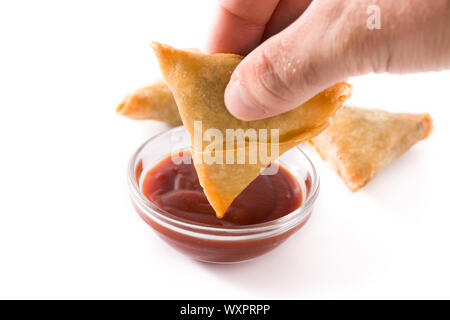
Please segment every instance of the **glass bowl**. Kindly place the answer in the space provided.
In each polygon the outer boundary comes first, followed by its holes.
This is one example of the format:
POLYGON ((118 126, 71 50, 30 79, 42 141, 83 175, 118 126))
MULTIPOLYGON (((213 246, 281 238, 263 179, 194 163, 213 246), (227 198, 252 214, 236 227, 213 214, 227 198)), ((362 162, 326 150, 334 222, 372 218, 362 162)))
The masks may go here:
POLYGON ((277 162, 287 169, 297 181, 302 191, 302 205, 288 214, 278 219, 263 223, 243 226, 213 226, 182 219, 163 210, 147 199, 141 191, 141 184, 148 170, 173 153, 190 148, 191 144, 188 134, 183 127, 177 127, 155 136, 144 143, 135 153, 131 159, 128 170, 128 181, 132 202, 137 212, 142 218, 160 237, 177 250, 196 260, 214 263, 230 263, 250 260, 266 253, 276 248, 306 223, 310 216, 319 191, 319 178, 311 161, 298 147, 293 148, 281 156, 277 162))

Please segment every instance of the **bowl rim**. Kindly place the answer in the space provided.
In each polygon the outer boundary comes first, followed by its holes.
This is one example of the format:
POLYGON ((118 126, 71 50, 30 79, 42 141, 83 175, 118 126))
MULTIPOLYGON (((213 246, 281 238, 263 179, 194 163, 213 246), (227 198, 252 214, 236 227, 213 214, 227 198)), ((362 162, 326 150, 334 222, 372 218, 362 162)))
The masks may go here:
POLYGON ((277 219, 261 223, 241 226, 215 226, 197 222, 190 221, 176 216, 162 209, 148 199, 140 190, 136 175, 137 160, 142 150, 150 143, 166 135, 179 131, 186 130, 182 125, 159 133, 146 140, 133 154, 129 162, 127 172, 127 178, 129 187, 132 197, 136 200, 135 204, 141 209, 146 216, 153 220, 152 215, 169 224, 188 229, 205 233, 225 233, 227 234, 256 233, 268 231, 281 227, 288 227, 288 229, 302 222, 309 217, 310 210, 318 196, 320 188, 320 180, 315 167, 311 160, 299 146, 294 147, 307 162, 311 168, 309 172, 311 179, 311 189, 306 196, 306 198, 299 207, 284 216, 277 219))

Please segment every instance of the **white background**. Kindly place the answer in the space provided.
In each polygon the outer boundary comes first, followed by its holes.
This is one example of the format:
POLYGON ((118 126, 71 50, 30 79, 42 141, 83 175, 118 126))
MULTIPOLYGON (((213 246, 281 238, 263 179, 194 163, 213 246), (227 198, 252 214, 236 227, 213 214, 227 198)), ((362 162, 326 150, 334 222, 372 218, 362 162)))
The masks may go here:
POLYGON ((136 214, 129 202, 125 174, 128 160, 136 148, 150 136, 169 127, 156 122, 136 122, 114 115, 115 106, 125 94, 159 77, 159 70, 148 44, 154 39, 179 47, 203 47, 216 4, 209 0, 183 1, 4 1, 0 4, 0 298, 343 298, 450 298, 450 213, 449 202, 450 72, 432 73, 403 76, 371 75, 349 80, 355 85, 351 104, 404 112, 429 112, 435 120, 435 131, 429 139, 419 143, 384 171, 364 189, 355 194, 350 193, 335 173, 309 149, 321 176, 322 188, 315 212, 306 226, 281 247, 266 256, 248 263, 233 265, 211 265, 195 262, 179 254, 162 242, 136 214))

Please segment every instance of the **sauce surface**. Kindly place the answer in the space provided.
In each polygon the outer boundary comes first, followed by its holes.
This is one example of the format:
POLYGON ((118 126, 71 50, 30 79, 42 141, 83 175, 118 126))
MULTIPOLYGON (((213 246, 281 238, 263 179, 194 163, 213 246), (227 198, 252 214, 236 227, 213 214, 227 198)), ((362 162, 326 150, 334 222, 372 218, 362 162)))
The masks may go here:
POLYGON ((288 171, 281 166, 275 175, 261 175, 250 184, 233 202, 222 219, 217 218, 201 187, 193 164, 174 164, 170 156, 169 156, 147 172, 142 184, 142 191, 145 196, 163 210, 178 217, 195 222, 218 226, 240 226, 266 222, 277 219, 291 212, 300 206, 302 196, 300 187, 297 182, 288 171))

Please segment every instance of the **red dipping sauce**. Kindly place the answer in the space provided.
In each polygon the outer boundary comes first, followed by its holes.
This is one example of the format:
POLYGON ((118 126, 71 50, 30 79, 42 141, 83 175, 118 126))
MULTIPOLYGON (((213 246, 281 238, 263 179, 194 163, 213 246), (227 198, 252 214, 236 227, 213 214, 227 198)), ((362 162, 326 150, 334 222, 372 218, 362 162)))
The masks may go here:
POLYGON ((169 156, 147 172, 142 184, 141 190, 148 199, 163 210, 179 218, 193 222, 216 226, 243 226, 267 222, 281 218, 299 207, 302 199, 301 188, 295 179, 287 170, 280 166, 276 174, 270 175, 261 175, 250 184, 233 202, 222 219, 217 218, 201 187, 193 164, 175 164, 169 156))
POLYGON ((168 157, 144 172, 142 160, 136 162, 132 172, 141 194, 132 193, 133 203, 138 213, 156 232, 164 240, 179 251, 197 260, 208 262, 226 263, 250 260, 274 249, 305 224, 309 218, 312 210, 311 206, 300 209, 302 196, 311 197, 311 176, 307 174, 302 188, 292 174, 280 165, 276 174, 259 176, 236 198, 222 219, 216 218, 215 213, 207 200, 199 183, 193 164, 174 164, 170 157, 168 157), (140 198, 149 199, 149 203, 140 198))

